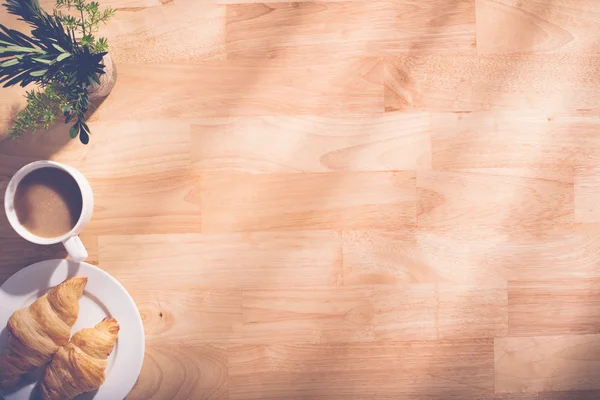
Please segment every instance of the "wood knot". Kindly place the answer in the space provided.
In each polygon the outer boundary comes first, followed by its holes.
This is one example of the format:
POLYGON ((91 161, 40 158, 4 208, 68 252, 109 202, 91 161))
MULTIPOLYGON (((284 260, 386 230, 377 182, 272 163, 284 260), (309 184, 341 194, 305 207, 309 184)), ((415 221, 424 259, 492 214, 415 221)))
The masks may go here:
POLYGON ((166 309, 159 304, 153 303, 143 304, 138 305, 144 326, 149 337, 153 335, 160 335, 170 330, 175 322, 174 316, 166 309))

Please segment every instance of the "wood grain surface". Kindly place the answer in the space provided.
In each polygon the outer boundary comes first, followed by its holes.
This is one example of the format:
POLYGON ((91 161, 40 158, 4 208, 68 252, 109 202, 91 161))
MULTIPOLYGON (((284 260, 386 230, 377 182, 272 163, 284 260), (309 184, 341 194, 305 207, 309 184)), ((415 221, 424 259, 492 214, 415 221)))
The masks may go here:
MULTIPOLYGON (((108 37, 118 70, 118 82, 108 99, 90 116, 91 142, 87 147, 69 139, 67 127, 61 125, 14 141, 1 139, 23 102, 21 88, 0 91, 0 197, 13 173, 28 162, 48 158, 75 166, 89 178, 95 194, 95 213, 82 238, 90 253, 90 260, 118 279, 132 295, 143 317, 147 346, 142 373, 128 399, 187 399, 600 400, 600 3, 589 0, 330 0, 257 2, 253 0, 99 0, 118 9, 115 17, 101 32, 108 37)), ((19 238, 0 212, 0 283, 29 263, 67 255, 61 246, 38 247, 19 238)), ((0 22, 23 30, 23 24, 1 11, 0 22)))

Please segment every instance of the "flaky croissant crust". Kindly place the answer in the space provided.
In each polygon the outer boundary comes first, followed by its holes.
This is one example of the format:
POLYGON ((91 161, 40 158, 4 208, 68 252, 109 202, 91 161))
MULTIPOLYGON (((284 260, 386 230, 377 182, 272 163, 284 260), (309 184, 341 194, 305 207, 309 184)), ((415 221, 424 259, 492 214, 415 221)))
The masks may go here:
POLYGON ((87 328, 75 333, 69 342, 58 350, 46 371, 41 385, 42 399, 47 400, 66 400, 71 399, 83 393, 97 389, 104 382, 108 356, 112 351, 118 336, 119 328, 118 322, 113 318, 105 318, 93 328, 87 328))
POLYGON ((84 277, 73 277, 52 288, 49 292, 36 300, 28 307, 15 311, 9 319, 7 326, 9 334, 8 342, 0 358, 0 387, 8 387, 17 383, 22 375, 28 373, 50 361, 52 357, 69 339, 71 329, 78 316, 79 310, 79 300, 82 295, 88 279, 84 277))

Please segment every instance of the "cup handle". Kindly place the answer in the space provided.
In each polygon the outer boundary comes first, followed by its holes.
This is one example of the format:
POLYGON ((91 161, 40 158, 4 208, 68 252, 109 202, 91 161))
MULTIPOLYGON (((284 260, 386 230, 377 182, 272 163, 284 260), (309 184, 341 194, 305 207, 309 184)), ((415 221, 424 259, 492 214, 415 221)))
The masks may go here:
POLYGON ((71 259, 76 262, 81 262, 88 258, 88 253, 81 240, 78 236, 73 236, 62 242, 69 254, 71 259))

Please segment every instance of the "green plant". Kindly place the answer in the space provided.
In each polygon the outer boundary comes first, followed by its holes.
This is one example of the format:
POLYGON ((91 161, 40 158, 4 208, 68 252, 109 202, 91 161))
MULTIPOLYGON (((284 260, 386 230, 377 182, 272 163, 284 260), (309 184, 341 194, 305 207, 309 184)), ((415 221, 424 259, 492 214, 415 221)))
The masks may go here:
POLYGON ((71 138, 79 137, 82 143, 88 144, 90 131, 84 121, 86 112, 93 106, 88 100, 88 88, 95 84, 100 84, 100 75, 104 74, 104 66, 102 60, 108 49, 107 39, 95 37, 100 25, 107 22, 114 13, 114 9, 108 8, 101 13, 99 3, 82 0, 57 0, 55 10, 51 15, 40 8, 38 0, 5 0, 4 5, 8 11, 29 24, 31 28, 31 35, 29 36, 0 24, 0 83, 4 83, 4 87, 18 84, 23 87, 32 83, 38 85, 38 90, 29 91, 26 95, 28 103, 25 109, 19 112, 8 135, 17 137, 28 131, 43 128, 47 129, 55 121, 58 114, 62 113, 66 123, 76 120, 70 131, 71 138))
POLYGON ((55 121, 60 109, 59 105, 62 103, 62 99, 56 92, 53 86, 47 86, 43 92, 39 91, 28 91, 26 95, 27 101, 27 107, 20 111, 13 125, 9 131, 9 135, 13 137, 17 137, 23 132, 30 131, 34 131, 41 128, 48 129, 55 121))
POLYGON ((75 11, 78 16, 63 13, 61 10, 57 10, 56 14, 66 28, 72 31, 78 30, 81 34, 81 44, 88 47, 95 53, 100 53, 108 51, 108 44, 105 38, 96 39, 94 35, 98 32, 100 24, 106 24, 111 17, 115 15, 115 10, 109 7, 102 12, 100 11, 98 2, 90 2, 88 3, 84 0, 56 0, 56 9, 65 8, 69 11, 75 11))

